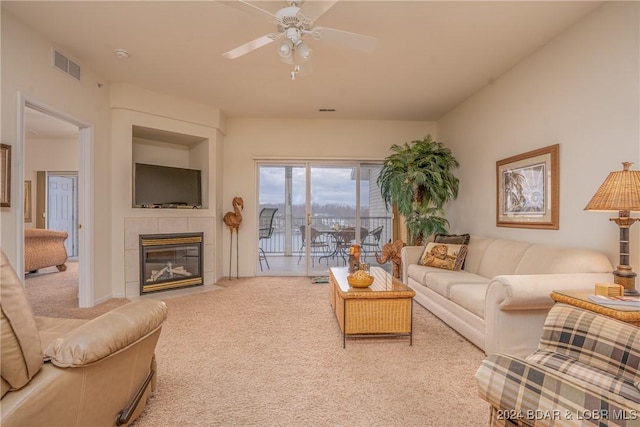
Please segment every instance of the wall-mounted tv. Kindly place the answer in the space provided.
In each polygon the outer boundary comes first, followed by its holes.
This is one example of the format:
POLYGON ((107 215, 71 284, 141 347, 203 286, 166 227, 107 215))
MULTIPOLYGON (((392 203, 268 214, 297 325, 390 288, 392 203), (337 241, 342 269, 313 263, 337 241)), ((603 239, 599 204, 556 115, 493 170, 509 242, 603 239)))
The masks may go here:
POLYGON ((196 169, 192 169, 172 167, 139 163, 135 163, 134 172, 134 198, 133 203, 135 207, 164 207, 168 208, 187 207, 201 208, 202 204, 201 171, 196 169))

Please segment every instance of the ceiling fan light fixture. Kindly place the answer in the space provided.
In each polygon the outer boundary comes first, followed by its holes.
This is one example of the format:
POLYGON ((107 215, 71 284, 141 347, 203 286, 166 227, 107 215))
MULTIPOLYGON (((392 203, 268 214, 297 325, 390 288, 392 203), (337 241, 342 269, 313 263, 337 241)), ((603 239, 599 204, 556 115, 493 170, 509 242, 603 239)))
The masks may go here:
POLYGON ((279 44, 278 48, 278 52, 281 57, 286 58, 290 57, 292 53, 293 49, 293 44, 291 40, 287 39, 285 39, 279 44))
POLYGON ((297 47, 299 56, 301 59, 306 60, 310 58, 312 53, 312 49, 305 43, 304 42, 300 42, 297 47))

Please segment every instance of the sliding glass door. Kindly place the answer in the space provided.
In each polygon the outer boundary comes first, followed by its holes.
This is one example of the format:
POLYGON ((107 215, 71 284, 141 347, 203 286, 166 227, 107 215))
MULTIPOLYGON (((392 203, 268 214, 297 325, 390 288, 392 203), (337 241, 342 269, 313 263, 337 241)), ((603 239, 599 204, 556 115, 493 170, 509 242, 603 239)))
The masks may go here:
POLYGON ((341 163, 303 162, 286 164, 260 161, 257 165, 258 187, 258 239, 257 270, 259 275, 282 275, 327 276, 329 266, 346 266, 349 245, 359 242, 363 248, 363 261, 375 263, 374 253, 380 249, 382 243, 391 238, 392 215, 385 209, 375 180, 382 165, 347 162, 341 163))

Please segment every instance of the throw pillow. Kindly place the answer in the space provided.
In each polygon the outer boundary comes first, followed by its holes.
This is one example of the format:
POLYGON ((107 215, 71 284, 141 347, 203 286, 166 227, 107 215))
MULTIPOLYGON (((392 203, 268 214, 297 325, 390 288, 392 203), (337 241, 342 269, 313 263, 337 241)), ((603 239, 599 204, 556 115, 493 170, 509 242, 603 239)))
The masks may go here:
POLYGON ((457 235, 435 234, 434 242, 438 243, 455 244, 468 245, 470 240, 470 234, 465 234, 457 235))
MULTIPOLYGON (((466 234, 455 235, 439 234, 434 235, 434 242, 438 243, 457 244, 468 245, 470 241, 470 234, 466 233, 466 234)), ((465 265, 463 261, 461 269, 464 269, 465 265)))
POLYGON ((467 245, 453 244, 448 244, 431 242, 426 245, 423 253, 419 261, 419 264, 448 270, 459 271, 462 267, 467 251, 467 245))

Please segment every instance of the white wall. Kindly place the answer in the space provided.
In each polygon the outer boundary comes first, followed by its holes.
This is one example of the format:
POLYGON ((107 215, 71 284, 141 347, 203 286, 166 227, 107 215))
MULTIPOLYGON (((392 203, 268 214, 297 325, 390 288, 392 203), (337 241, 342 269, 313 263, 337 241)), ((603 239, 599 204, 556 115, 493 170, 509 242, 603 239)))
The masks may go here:
MULTIPOLYGON (((439 139, 450 147, 461 164, 458 174, 461 182, 459 197, 446 208, 453 231, 539 242, 595 248, 608 254, 615 266, 618 262, 618 228, 607 219, 614 214, 587 212, 583 209, 610 171, 621 169, 621 161, 633 161, 640 168, 639 47, 639 4, 635 2, 612 2, 603 5, 567 31, 452 111, 438 122, 439 139), (496 227, 496 161, 514 155, 556 143, 560 144, 560 229, 556 231, 496 227)), ((632 263, 638 272, 639 239, 640 225, 632 229, 632 263)))
MULTIPOLYGON (((22 193, 24 147, 17 146, 18 125, 18 101, 20 93, 29 99, 43 104, 83 122, 93 125, 94 157, 106 161, 96 161, 93 165, 95 187, 100 189, 100 195, 95 197, 93 220, 95 225, 93 237, 94 244, 93 251, 95 259, 93 283, 96 301, 111 294, 110 195, 110 116, 108 84, 87 67, 82 67, 82 78, 79 82, 51 66, 51 57, 53 44, 30 29, 3 9, 1 19, 2 61, 1 78, 2 93, 1 116, 1 141, 13 147, 11 189, 12 199, 10 208, 0 208, 1 235, 0 240, 2 249, 7 255, 12 265, 16 265, 18 246, 18 229, 23 223, 23 200, 17 198, 19 188, 22 193), (103 86, 99 87, 97 82, 102 82, 103 86)), ((72 52, 64 52, 83 66, 82 58, 74 57, 72 52)))
MULTIPOLYGON (((244 200, 243 221, 239 234, 240 257, 239 268, 240 276, 252 276, 256 273, 257 249, 256 227, 257 207, 255 202, 257 197, 256 182, 255 158, 308 159, 374 159, 381 160, 390 154, 389 149, 392 144, 400 144, 424 137, 429 133, 436 138, 436 126, 435 122, 330 120, 312 120, 242 119, 228 119, 227 126, 227 135, 225 139, 224 160, 225 169, 223 187, 224 211, 230 211, 232 197, 241 196, 244 200)), ((229 232, 223 233, 225 249, 229 247, 229 232)), ((228 251, 223 249, 224 265, 229 266, 228 251)))

